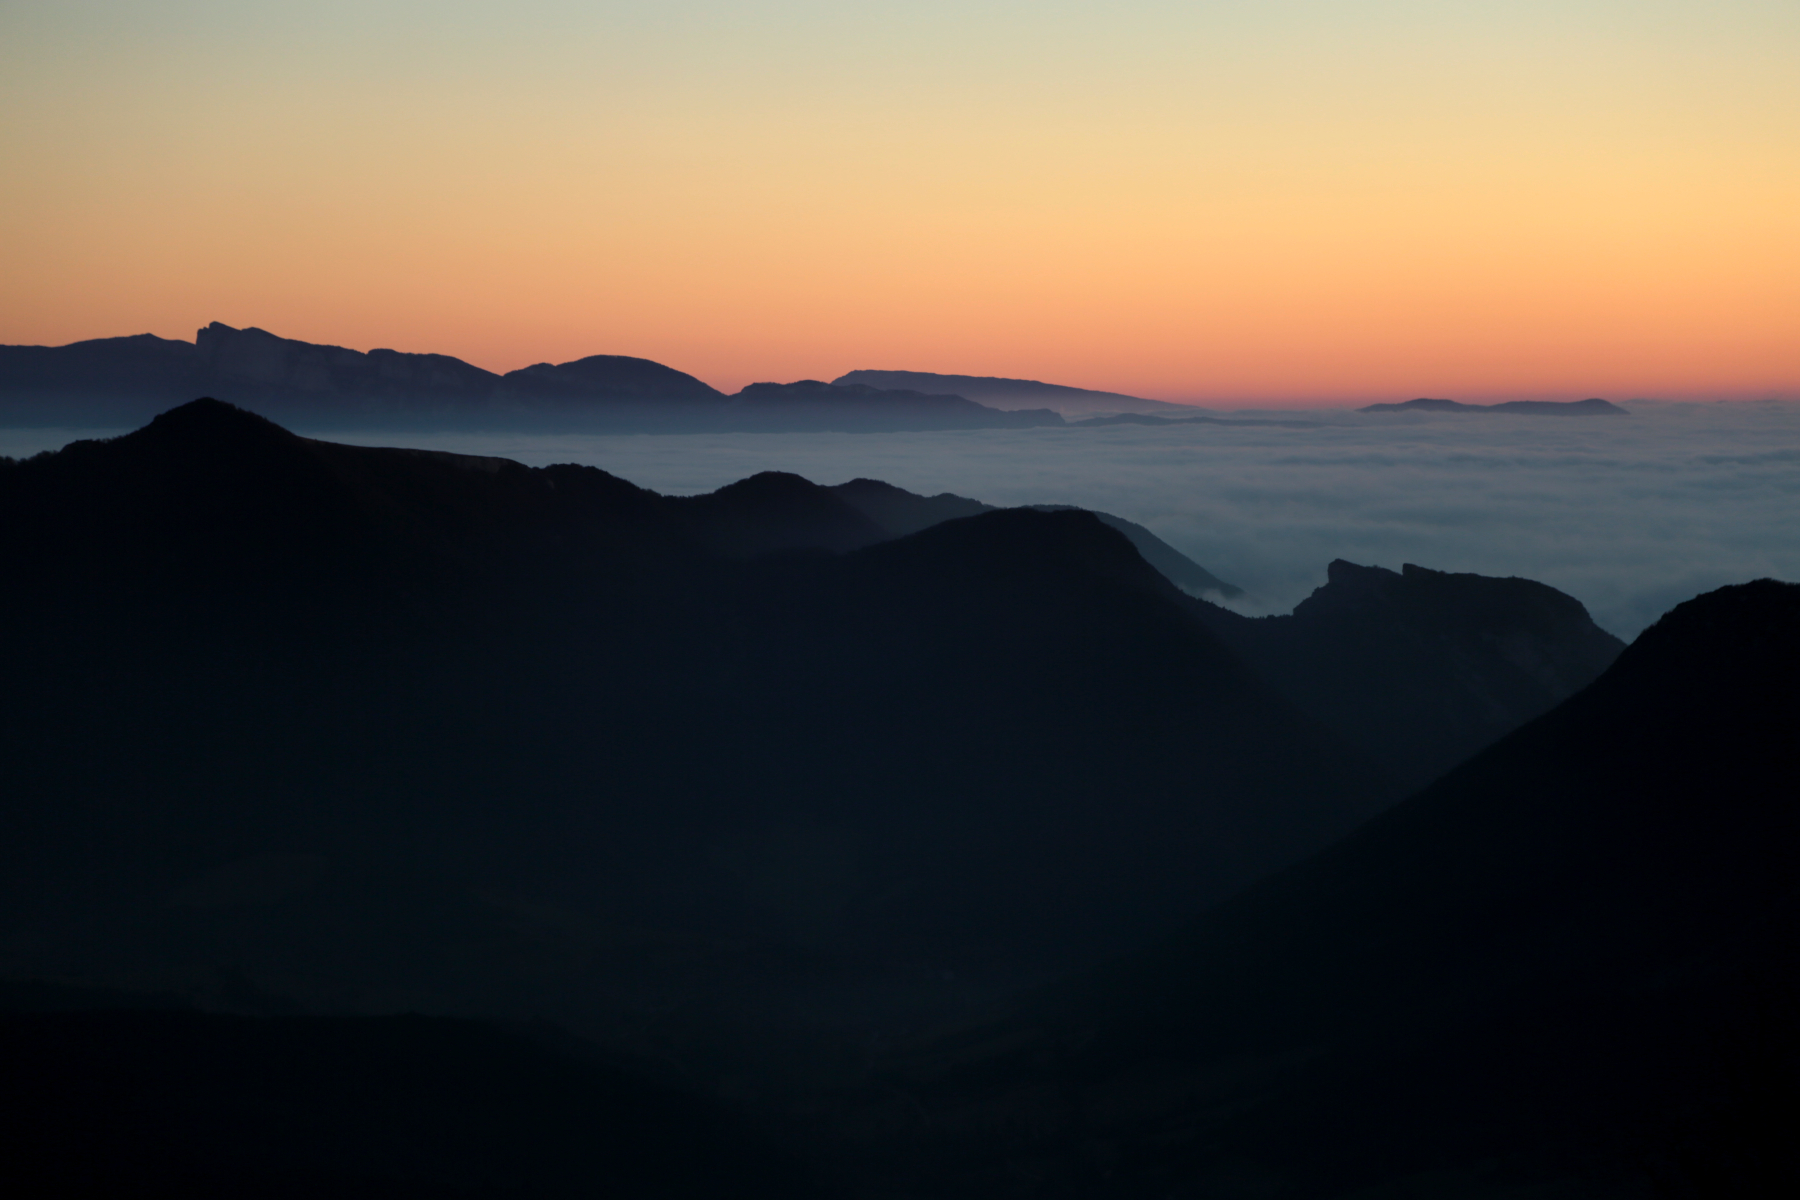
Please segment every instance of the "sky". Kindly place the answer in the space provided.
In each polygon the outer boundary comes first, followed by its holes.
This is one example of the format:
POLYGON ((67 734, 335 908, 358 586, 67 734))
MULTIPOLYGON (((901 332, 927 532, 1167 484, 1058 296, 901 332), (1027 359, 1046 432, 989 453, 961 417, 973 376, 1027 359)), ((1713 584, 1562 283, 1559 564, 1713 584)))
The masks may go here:
POLYGON ((213 319, 322 343, 450 353, 496 371, 601 352, 653 357, 730 391, 758 379, 830 378, 857 367, 1018 376, 1211 405, 1330 404, 1409 398, 1800 398, 1800 5, 1790 0, 983 0, 835 3, 819 0, 509 1, 0 0, 0 343, 50 343, 142 332, 185 338, 213 319))

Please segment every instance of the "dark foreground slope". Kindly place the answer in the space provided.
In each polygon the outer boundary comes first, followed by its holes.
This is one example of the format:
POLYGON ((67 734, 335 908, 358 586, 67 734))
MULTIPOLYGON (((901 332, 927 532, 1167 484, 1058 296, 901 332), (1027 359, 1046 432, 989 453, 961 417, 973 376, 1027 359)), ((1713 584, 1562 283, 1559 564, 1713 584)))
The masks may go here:
MULTIPOLYGON (((1595 625, 1579 601, 1536 581, 1439 572, 1409 564, 1399 572, 1338 561, 1328 566, 1328 582, 1286 617, 1248 618, 1208 602, 1192 606, 1196 616, 1258 672, 1266 685, 1379 764, 1402 793, 1415 788, 1589 684, 1617 656, 1624 644, 1595 625)), ((877 480, 857 479, 829 489, 894 537, 910 534, 950 520, 995 511, 990 504, 948 493, 925 497, 877 480)), ((1152 567, 1190 596, 1232 598, 1243 594, 1135 522, 1097 511, 1096 518, 1124 535, 1152 567)), ((1068 506, 1036 505, 1037 511, 1065 511, 1068 506)))
POLYGON ((1399 572, 1337 560, 1328 566, 1328 581, 1287 616, 1250 619, 1210 604, 1196 609, 1212 630, 1254 665, 1273 688, 1381 763, 1405 790, 1415 789, 1590 684, 1618 655, 1625 644, 1596 625, 1578 600, 1536 581, 1441 572, 1409 564, 1399 572))
POLYGON ((990 512, 892 541, 844 498, 792 476, 762 475, 704 498, 662 498, 596 469, 316 443, 216 402, 196 402, 126 437, 0 467, 1 756, 8 769, 0 820, 0 966, 5 973, 167 989, 242 1012, 418 1011, 550 1017, 723 1079, 759 1053, 787 1071, 802 1057, 782 1038, 863 1040, 987 1002, 1001 991, 1129 947, 1267 870, 1325 844, 1389 799, 1358 755, 1268 691, 1122 536, 1085 512, 990 512))
POLYGON ((1800 844, 1791 746, 1800 703, 1800 586, 1766 581, 1720 590, 1680 606, 1642 635, 1595 684, 1321 855, 1215 909, 1155 951, 1047 996, 1011 1023, 913 1057, 901 1104, 869 1103, 868 1143, 889 1152, 871 1196, 1773 1196, 1795 1191, 1800 1101, 1800 889, 1793 870, 1800 844))
POLYGON ((506 1028, 465 1020, 421 1017, 245 1017, 142 1004, 126 993, 98 996, 52 988, 0 987, 0 1176, 9 1195, 28 1197, 306 1198, 601 1197, 685 1200, 740 1196, 787 1200, 825 1194, 806 1175, 719 1108, 575 1046, 548 1028, 506 1028))

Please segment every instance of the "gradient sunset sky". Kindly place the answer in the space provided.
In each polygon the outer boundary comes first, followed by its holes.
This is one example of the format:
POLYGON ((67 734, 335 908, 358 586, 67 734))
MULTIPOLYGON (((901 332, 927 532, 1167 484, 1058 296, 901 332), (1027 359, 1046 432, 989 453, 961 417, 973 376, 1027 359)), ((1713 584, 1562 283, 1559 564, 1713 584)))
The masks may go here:
POLYGON ((1800 4, 1793 0, 1166 0, 854 3, 796 0, 493 3, 0 0, 0 343, 53 343, 139 332, 186 338, 211 319, 339 345, 450 353, 497 371, 602 352, 653 357, 723 388, 875 368, 1021 376, 1214 405, 1408 398, 1800 397, 1800 4))

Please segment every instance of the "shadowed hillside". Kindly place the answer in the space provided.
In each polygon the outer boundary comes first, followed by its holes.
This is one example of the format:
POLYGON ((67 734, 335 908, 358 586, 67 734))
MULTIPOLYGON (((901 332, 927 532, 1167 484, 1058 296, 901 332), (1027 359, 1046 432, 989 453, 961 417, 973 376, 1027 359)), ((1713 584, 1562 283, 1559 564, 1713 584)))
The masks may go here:
POLYGON ((1477 751, 1588 685, 1617 657, 1624 643, 1595 625, 1580 602, 1537 581, 1440 572, 1408 564, 1399 572, 1337 560, 1328 566, 1328 581, 1287 616, 1252 619, 1209 605, 1197 610, 1210 628, 1254 665, 1269 683, 1304 710, 1377 759, 1407 789, 1421 786, 1477 751))
MULTIPOLYGON (((1569 701, 1615 651, 1574 600, 1532 582, 1334 565, 1331 583, 1291 617, 1251 622, 1182 594, 1145 530, 1078 510, 1006 509, 858 481, 834 489, 769 472, 701 497, 662 497, 596 469, 317 442, 210 399, 174 408, 131 435, 0 465, 0 625, 14 633, 1 671, 0 978, 159 994, 248 1024, 179 1014, 26 1028, 15 1057, 35 1072, 80 1062, 83 1079, 155 1078, 135 1057, 172 1038, 223 1071, 233 1037, 278 1080, 317 1030, 426 1030, 432 1061, 456 1062, 465 1026, 305 1023, 312 1016, 413 1013, 555 1023, 759 1114, 868 1195, 1339 1194, 1429 1170, 1586 1180, 1583 1153, 1632 1178, 1705 1172, 1745 1110, 1727 1077, 1746 1052, 1685 1042, 1662 1061, 1709 1099, 1690 1112, 1640 1071, 1615 1088, 1593 1055, 1628 1066, 1670 1021, 1758 1032, 1790 993, 1764 951, 1787 919, 1785 809, 1751 803, 1791 709, 1791 587, 1732 588, 1678 610, 1569 701), (1392 775, 1454 752, 1457 738, 1502 740, 1397 810, 1273 881, 1393 802, 1392 775), (1018 1023, 959 1042, 917 1041, 928 1029, 968 1023, 1069 972, 1094 971, 1037 998, 1018 1023), (117 1078, 79 1057, 117 1035, 117 1078), (1690 1141, 1655 1159, 1657 1121, 1690 1141), (1573 1099, 1546 1106, 1538 1073, 1573 1099)), ((230 1170, 367 1174, 352 1127, 323 1140, 349 1157, 301 1162, 279 1148, 230 1170)), ((229 1154, 171 1144, 160 1171, 229 1154)), ((1758 1066, 1741 1086, 1781 1101, 1758 1066)))
POLYGON ((1800 707, 1800 586, 1767 581, 1719 590, 1680 606, 1647 632, 1593 685, 1322 854, 1219 906, 1153 951, 1046 993, 1011 1021, 904 1059, 906 1112, 886 1135, 904 1154, 888 1161, 878 1195, 1335 1197, 1404 1195, 1747 1196, 1786 1194, 1796 1184, 1793 1131, 1800 1114, 1800 977, 1793 952, 1800 916, 1791 864, 1800 843, 1788 745, 1800 707))
POLYGON ((700 498, 661 498, 596 469, 316 443, 217 402, 195 402, 111 442, 88 442, 0 469, 0 552, 10 571, 0 614, 18 638, 0 697, 12 800, 1 819, 9 891, 0 954, 7 971, 170 990, 243 1011, 434 1011, 558 1017, 585 1031, 717 1072, 753 1044, 780 1056, 775 1028, 856 1039, 957 1013, 1053 972, 1127 947, 1374 813, 1389 796, 1358 755, 1261 685, 1123 536, 1085 512, 992 511, 895 540, 837 494, 793 476, 763 475, 700 498))
MULTIPOLYGON (((993 505, 947 493, 932 497, 919 496, 880 481, 859 479, 831 488, 893 536, 906 536, 944 521, 995 510, 993 505)), ((1174 585, 1190 594, 1214 593, 1228 599, 1243 594, 1241 589, 1219 579, 1142 526, 1108 513, 1093 513, 1103 523, 1123 534, 1146 560, 1174 585)), ((1074 511, 1071 505, 1031 505, 1037 511, 1074 511)))

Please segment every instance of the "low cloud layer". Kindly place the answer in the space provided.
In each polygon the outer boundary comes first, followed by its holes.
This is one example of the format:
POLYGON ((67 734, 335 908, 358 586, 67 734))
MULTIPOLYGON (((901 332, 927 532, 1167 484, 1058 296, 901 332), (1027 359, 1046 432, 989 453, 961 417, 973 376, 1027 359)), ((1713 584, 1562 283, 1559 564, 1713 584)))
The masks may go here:
MULTIPOLYGON (((1664 404, 1637 402, 1630 418, 1594 419, 1458 414, 1294 413, 1320 424, 1306 428, 1179 426, 870 435, 784 434, 572 437, 416 435, 407 444, 514 458, 532 465, 572 461, 593 464, 660 492, 703 492, 760 470, 787 469, 827 485, 866 475, 923 493, 951 491, 997 504, 1068 503, 1102 509, 1141 523, 1220 576, 1247 589, 1246 611, 1284 612, 1322 583, 1332 557, 1396 568, 1406 561, 1438 569, 1536 578, 1577 596, 1604 627, 1629 639, 1673 604, 1709 588, 1762 576, 1800 580, 1800 403, 1664 404)), ((35 430, 29 444, 0 442, 0 453, 17 454, 57 442, 35 430)), ((347 434, 339 441, 397 441, 347 434)))

